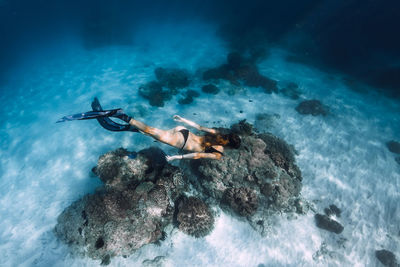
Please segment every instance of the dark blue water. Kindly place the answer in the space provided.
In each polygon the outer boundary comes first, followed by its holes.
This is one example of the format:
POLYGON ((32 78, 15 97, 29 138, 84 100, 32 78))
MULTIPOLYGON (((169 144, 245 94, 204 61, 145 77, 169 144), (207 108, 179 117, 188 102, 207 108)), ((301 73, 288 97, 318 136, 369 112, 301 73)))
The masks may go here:
POLYGON ((400 3, 394 0, 384 1, 367 0, 337 1, 322 1, 314 0, 296 1, 292 0, 278 1, 199 1, 153 1, 149 4, 145 4, 141 1, 71 1, 13 1, 1 0, 0 5, 0 57, 1 81, 8 80, 5 72, 18 63, 29 50, 43 42, 50 42, 67 34, 71 34, 81 39, 82 43, 89 49, 101 46, 118 44, 127 45, 132 44, 132 35, 139 24, 144 21, 152 21, 161 25, 167 21, 180 21, 188 18, 204 20, 215 24, 215 28, 234 50, 255 48, 261 42, 284 45, 294 52, 293 59, 311 62, 317 66, 342 71, 353 78, 369 84, 388 94, 398 97, 400 84, 400 69, 398 63, 400 59, 400 36, 399 31, 400 3))

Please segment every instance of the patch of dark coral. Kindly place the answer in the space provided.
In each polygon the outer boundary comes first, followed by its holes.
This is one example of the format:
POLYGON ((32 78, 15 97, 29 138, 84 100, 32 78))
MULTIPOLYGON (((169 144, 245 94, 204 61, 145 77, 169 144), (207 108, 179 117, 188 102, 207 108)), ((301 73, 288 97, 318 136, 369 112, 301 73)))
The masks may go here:
POLYGON ((144 155, 147 160, 146 162, 149 167, 148 168, 147 173, 151 172, 154 170, 158 172, 159 171, 163 170, 164 166, 168 163, 167 162, 165 158, 165 154, 162 150, 157 147, 149 147, 151 148, 144 149, 140 151, 139 151, 138 155, 144 155))
POLYGON ((389 151, 396 154, 400 154, 400 142, 399 142, 392 140, 388 142, 387 141, 386 145, 389 151))
POLYGON ((104 183, 106 187, 118 188, 122 189, 126 187, 135 187, 145 177, 149 180, 154 181, 157 176, 164 170, 164 167, 167 163, 165 157, 165 153, 160 149, 156 147, 152 147, 145 149, 138 152, 135 158, 129 157, 132 153, 127 150, 122 148, 106 153, 100 157, 99 156, 98 165, 95 167, 96 173, 104 183), (138 164, 142 164, 144 166, 138 166, 138 164))
POLYGON ((385 266, 392 267, 398 267, 399 265, 395 256, 393 252, 383 249, 381 250, 376 250, 375 253, 376 258, 385 266))
POLYGON ((244 59, 238 52, 233 52, 227 55, 227 63, 217 67, 206 70, 203 74, 203 80, 207 81, 212 80, 217 80, 221 79, 229 81, 233 85, 237 86, 241 83, 247 86, 252 87, 261 87, 267 93, 277 92, 278 90, 276 81, 269 78, 260 74, 256 65, 252 61, 248 59, 244 59))
POLYGON ((239 135, 243 135, 247 136, 252 134, 252 130, 253 126, 249 123, 246 122, 246 119, 239 121, 239 123, 233 124, 231 127, 231 132, 239 135))
POLYGON ((225 203, 237 213, 241 216, 250 216, 254 214, 257 210, 258 206, 258 200, 256 192, 249 188, 242 187, 238 188, 228 188, 224 193, 222 200, 225 203))
POLYGON ((296 100, 300 98, 301 92, 299 91, 299 87, 296 83, 290 82, 284 88, 280 89, 280 91, 279 92, 285 96, 294 100, 296 100))
POLYGON ((324 209, 324 213, 328 216, 334 215, 340 218, 341 216, 341 211, 336 205, 332 204, 330 206, 324 209))
MULTIPOLYGON (((139 94, 145 98, 149 100, 149 104, 153 106, 162 107, 164 106, 165 102, 171 100, 173 95, 176 95, 180 89, 187 87, 190 83, 189 75, 186 71, 182 69, 172 68, 164 68, 160 67, 155 69, 155 75, 158 81, 151 81, 139 87, 139 94)), ((189 93, 186 102, 190 102, 190 100, 193 100, 194 95, 189 96, 189 93)))
POLYGON ((162 84, 156 81, 151 81, 139 87, 139 94, 143 97, 149 100, 149 104, 153 106, 159 107, 163 107, 164 106, 164 102, 170 100, 172 97, 170 90, 167 90, 162 87, 162 84))
POLYGON ((202 92, 210 94, 218 94, 220 90, 219 89, 218 87, 212 84, 208 84, 203 86, 202 85, 202 89, 201 87, 202 92))
POLYGON ((200 199, 196 197, 184 197, 180 199, 180 200, 178 205, 176 219, 179 229, 185 233, 197 237, 201 237, 205 236, 210 233, 213 228, 214 224, 214 217, 210 209, 206 203, 200 199))
POLYGON ((236 70, 235 70, 237 78, 243 80, 245 85, 247 86, 254 87, 260 87, 264 89, 264 92, 268 93, 277 92, 278 90, 276 81, 264 76, 259 73, 258 68, 254 65, 244 65, 236 70))
POLYGON ((328 114, 327 107, 326 107, 318 100, 305 100, 307 101, 303 101, 295 108, 297 112, 303 115, 309 115, 316 116, 320 115, 325 116, 328 114))
POLYGON ((273 161, 276 165, 282 168, 290 175, 297 178, 301 181, 301 173, 299 168, 294 164, 295 160, 294 156, 295 152, 294 147, 290 146, 283 140, 270 134, 265 133, 257 136, 264 141, 266 145, 265 152, 273 161))
POLYGON ((194 98, 198 97, 200 95, 197 91, 189 89, 184 94, 184 98, 179 99, 178 102, 178 103, 183 105, 190 104, 194 101, 194 98))
POLYGON ((240 84, 237 80, 234 74, 229 68, 227 64, 225 64, 215 68, 211 68, 203 72, 203 80, 207 81, 212 80, 217 80, 221 79, 229 81, 231 84, 236 85, 240 85, 240 84))
POLYGON ((120 148, 116 150, 102 155, 99 159, 99 164, 94 168, 96 172, 100 179, 107 185, 113 185, 114 181, 118 181, 118 183, 123 183, 129 181, 129 182, 133 180, 132 178, 134 174, 121 167, 125 164, 125 158, 130 153, 126 149, 120 148))
POLYGON ((181 89, 187 87, 190 83, 189 75, 188 74, 185 70, 181 69, 173 68, 164 68, 160 67, 155 69, 155 75, 158 81, 162 86, 167 88, 170 89, 170 90, 172 94, 176 94, 178 93, 178 89, 181 89))
POLYGON ((186 91, 185 95, 191 97, 195 98, 200 96, 199 92, 198 92, 194 90, 190 89, 186 91))
POLYGON ((186 105, 190 104, 195 100, 191 97, 187 96, 184 98, 182 98, 178 100, 178 103, 182 105, 186 105))
POLYGON ((334 233, 339 234, 344 230, 344 227, 338 222, 330 218, 326 215, 318 214, 316 214, 314 218, 315 218, 316 225, 317 227, 334 233))

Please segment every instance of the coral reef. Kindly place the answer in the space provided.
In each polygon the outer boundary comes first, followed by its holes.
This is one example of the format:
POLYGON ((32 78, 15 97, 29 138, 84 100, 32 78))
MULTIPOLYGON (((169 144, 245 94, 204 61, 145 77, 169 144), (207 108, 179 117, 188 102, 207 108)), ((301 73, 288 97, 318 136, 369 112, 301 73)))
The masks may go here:
POLYGON ((187 183, 180 169, 166 163, 163 152, 155 147, 138 152, 135 158, 130 158, 128 150, 118 149, 101 156, 95 171, 105 183, 104 187, 98 188, 95 194, 85 196, 64 210, 58 218, 55 233, 63 241, 71 246, 72 251, 78 254, 86 255, 94 259, 100 259, 104 262, 109 262, 110 257, 118 255, 129 255, 139 248, 146 244, 153 243, 161 239, 163 230, 168 224, 172 223, 176 200, 186 189, 187 183))
MULTIPOLYGON (((200 159, 180 162, 181 168, 168 164, 162 150, 153 147, 133 153, 122 148, 106 153, 99 157, 98 165, 92 170, 104 184, 93 194, 87 195, 73 203, 60 214, 54 231, 59 238, 70 246, 72 252, 101 260, 103 264, 109 264, 113 256, 127 256, 146 244, 153 243, 163 239, 167 226, 175 225, 184 233, 197 237, 202 237, 210 233, 214 226, 214 214, 209 205, 219 205, 222 209, 248 221, 260 233, 265 234, 271 215, 286 212, 306 213, 299 196, 301 188, 301 173, 294 161, 293 148, 280 139, 270 134, 256 134, 252 132, 252 125, 243 120, 232 125, 230 129, 222 128, 217 129, 223 133, 234 132, 241 136, 242 144, 239 149, 226 149, 221 160, 200 159), (190 181, 193 185, 193 190, 199 197, 187 196, 190 181), (207 204, 202 200, 207 198, 207 204)), ((333 212, 338 211, 333 207, 329 207, 333 212)))
POLYGON ((341 216, 341 211, 336 205, 332 204, 329 207, 324 209, 324 213, 328 216, 334 215, 340 218, 341 216))
POLYGON ((297 112, 303 115, 308 115, 310 114, 314 116, 322 115, 325 116, 328 114, 327 107, 326 107, 318 100, 305 100, 307 101, 303 101, 295 108, 297 112))
POLYGON ((393 253, 393 252, 383 249, 381 250, 376 250, 375 253, 376 258, 385 266, 392 267, 398 267, 399 265, 395 256, 393 253))
POLYGON ((388 142, 387 141, 386 145, 390 152, 397 154, 400 154, 400 143, 396 141, 392 140, 388 142))
POLYGON ((258 200, 257 195, 255 191, 249 188, 243 187, 238 188, 229 188, 225 190, 222 200, 224 202, 236 212, 241 216, 250 216, 254 214, 257 210, 258 206, 258 200))
MULTIPOLYGON (((240 148, 232 150, 228 149, 224 151, 224 157, 220 160, 209 160, 201 159, 194 161, 181 161, 181 166, 191 179, 196 189, 212 199, 224 209, 240 217, 245 216, 255 229, 265 235, 265 227, 268 227, 268 218, 271 214, 282 211, 295 212, 301 209, 296 208, 296 203, 300 203, 299 198, 301 187, 301 174, 294 160, 293 149, 282 140, 269 134, 249 134, 246 129, 247 135, 241 135, 242 143, 240 148)), ((235 125, 231 128, 239 127, 235 125)))
POLYGON ((156 81, 151 81, 139 87, 139 94, 143 97, 149 100, 149 104, 153 106, 162 107, 164 106, 164 102, 169 100, 173 97, 172 96, 169 90, 164 89, 160 83, 156 81))
POLYGON ((180 104, 191 104, 194 100, 194 98, 198 97, 200 95, 197 91, 189 89, 184 94, 184 98, 179 99, 178 102, 180 104))
POLYGON ((220 91, 218 87, 212 84, 208 84, 203 86, 202 86, 201 90, 203 91, 201 92, 212 94, 218 94, 219 90, 220 91))
POLYGON ((246 64, 235 70, 236 74, 238 78, 243 80, 245 85, 247 86, 254 87, 260 87, 264 89, 264 92, 269 93, 276 92, 278 91, 277 87, 277 83, 276 81, 264 76, 259 73, 257 67, 254 65, 248 65, 246 64))
POLYGON ((79 253, 84 254, 94 259, 103 259, 117 255, 130 255, 132 252, 146 244, 154 242, 161 238, 163 228, 168 218, 172 216, 171 208, 164 188, 154 186, 150 183, 145 186, 138 187, 138 190, 128 190, 121 191, 110 189, 105 190, 105 192, 88 195, 74 203, 69 207, 59 216, 55 231, 59 238, 72 246, 74 250, 79 253), (143 198, 153 199, 153 201, 147 201, 143 203, 143 198), (143 204, 143 208, 138 208, 143 204))
POLYGON ((232 85, 236 86, 240 85, 241 81, 244 85, 251 87, 261 87, 267 93, 277 92, 278 90, 276 81, 264 76, 260 74, 256 65, 251 60, 247 60, 243 58, 239 53, 234 52, 227 55, 227 63, 217 67, 206 70, 203 74, 203 80, 207 81, 220 79, 229 81, 232 85))
POLYGON ((176 217, 176 219, 179 229, 185 233, 197 237, 201 237, 205 236, 213 229, 214 221, 214 217, 208 206, 200 199, 196 197, 183 197, 178 206, 178 211, 176 217))
POLYGON ((190 83, 189 76, 186 71, 182 69, 170 68, 164 68, 160 67, 155 69, 155 74, 158 81, 162 86, 167 88, 170 89, 172 94, 177 94, 178 90, 187 87, 190 83))
MULTIPOLYGON (((183 69, 169 68, 165 68, 159 67, 154 70, 157 81, 151 81, 139 87, 139 94, 145 98, 149 100, 150 105, 159 107, 163 107, 165 102, 172 99, 172 96, 177 94, 180 89, 187 87, 190 83, 189 76, 187 72, 183 69)), ((187 92, 187 96, 184 100, 180 100, 181 104, 188 104, 192 102, 195 95, 187 92)))
POLYGON ((211 68, 203 72, 203 80, 207 81, 212 80, 217 80, 221 79, 229 81, 231 84, 236 85, 240 85, 233 73, 232 73, 228 67, 229 66, 225 64, 215 68, 211 68))
POLYGON ((252 130, 253 126, 245 121, 247 120, 245 119, 240 121, 239 122, 232 125, 230 131, 234 133, 239 135, 243 135, 247 136, 252 134, 252 130))
POLYGON ((316 226, 320 228, 334 233, 339 234, 343 231, 344 227, 338 222, 330 218, 326 215, 318 214, 316 214, 314 218, 315 218, 316 226))
POLYGON ((291 82, 287 84, 286 87, 282 88, 279 92, 285 96, 294 100, 296 100, 300 98, 301 93, 299 90, 299 86, 295 83, 291 82))

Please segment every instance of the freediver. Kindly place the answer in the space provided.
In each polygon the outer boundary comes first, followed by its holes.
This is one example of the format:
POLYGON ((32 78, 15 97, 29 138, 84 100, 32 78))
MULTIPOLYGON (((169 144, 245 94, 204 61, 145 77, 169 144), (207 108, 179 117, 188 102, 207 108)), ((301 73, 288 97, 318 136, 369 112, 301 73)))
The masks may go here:
POLYGON ((92 111, 65 116, 56 122, 78 120, 97 119, 101 126, 106 129, 112 131, 125 131, 140 132, 149 136, 159 141, 182 150, 193 152, 193 153, 169 156, 165 156, 167 161, 186 159, 198 159, 202 158, 215 159, 222 159, 224 148, 231 148, 236 149, 240 147, 241 140, 239 136, 233 133, 223 134, 214 129, 201 126, 192 121, 188 120, 177 115, 172 116, 174 120, 187 125, 205 133, 202 135, 196 135, 183 126, 178 126, 172 129, 164 130, 151 127, 125 114, 122 109, 103 110, 97 98, 92 102, 92 111), (120 124, 110 119, 110 117, 117 118, 129 124, 120 124))

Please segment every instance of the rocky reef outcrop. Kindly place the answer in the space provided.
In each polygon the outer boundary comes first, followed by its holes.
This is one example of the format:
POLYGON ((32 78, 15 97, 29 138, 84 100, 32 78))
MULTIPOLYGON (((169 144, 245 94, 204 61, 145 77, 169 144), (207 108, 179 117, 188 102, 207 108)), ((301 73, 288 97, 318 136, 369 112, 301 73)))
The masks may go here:
POLYGON ((157 79, 160 84, 165 87, 169 89, 170 89, 172 94, 176 94, 178 89, 181 89, 187 87, 190 83, 188 72, 183 69, 172 68, 168 68, 158 67, 160 68, 156 68, 154 72, 157 79))
POLYGON ((182 162, 182 167, 191 179, 197 190, 212 199, 224 209, 240 217, 247 218, 253 227, 263 233, 265 228, 268 224, 268 218, 272 213, 281 211, 302 212, 299 197, 301 186, 301 173, 295 162, 293 148, 281 139, 269 134, 256 134, 251 132, 246 122, 242 121, 230 128, 238 130, 242 129, 241 137, 242 141, 240 149, 226 150, 221 160, 210 160, 204 159, 182 162))
POLYGON ((400 265, 397 261, 396 257, 393 252, 390 251, 385 249, 380 249, 382 250, 376 250, 375 253, 376 258, 382 263, 382 265, 390 267, 396 267, 400 266, 400 265))
POLYGON ((286 86, 279 90, 279 92, 285 96, 294 100, 296 100, 300 98, 301 93, 297 84, 293 82, 289 82, 286 86))
MULTIPOLYGON (((387 149, 391 152, 398 155, 400 154, 400 142, 393 140, 386 142, 387 149)), ((396 163, 400 165, 400 156, 396 156, 394 159, 396 163)))
POLYGON ((203 80, 208 81, 216 81, 221 79, 224 80, 229 81, 232 85, 236 86, 240 85, 241 81, 244 85, 251 87, 259 87, 263 89, 266 93, 278 92, 277 81, 271 79, 259 73, 258 69, 253 60, 244 58, 240 54, 236 52, 228 53, 227 59, 227 63, 214 68, 211 68, 203 72, 203 80))
POLYGON ((97 189, 96 193, 85 196, 64 210, 58 218, 55 233, 63 241, 71 246, 72 251, 78 254, 86 255, 94 259, 100 259, 104 262, 109 262, 110 258, 117 255, 129 255, 145 244, 154 243, 162 238, 164 228, 173 221, 173 217, 175 210, 175 201, 186 191, 187 183, 183 174, 179 168, 166 163, 164 155, 160 149, 151 148, 143 150, 136 154, 123 149, 110 152, 100 157, 95 171, 104 183, 103 187, 97 189))
POLYGON ((257 210, 258 206, 258 197, 256 191, 250 188, 246 187, 242 187, 238 188, 229 188, 225 190, 222 198, 222 202, 224 203, 234 211, 241 216, 250 216, 254 214, 257 210))
POLYGON ((387 141, 386 145, 389 151, 396 154, 400 154, 400 142, 399 142, 392 140, 388 142, 387 141))
POLYGON ((179 99, 178 102, 179 104, 183 105, 187 105, 192 103, 196 97, 200 96, 200 95, 197 91, 190 89, 188 90, 186 90, 183 94, 183 98, 179 99))
POLYGON ((217 93, 221 90, 218 87, 212 84, 208 84, 203 86, 202 85, 202 89, 201 87, 202 92, 210 94, 219 94, 217 93))
MULTIPOLYGON (((172 68, 164 68, 160 67, 153 70, 156 77, 156 81, 151 81, 139 87, 139 94, 143 97, 149 100, 150 105, 159 107, 163 107, 166 101, 172 99, 173 95, 178 94, 179 90, 188 86, 190 83, 189 75, 186 70, 182 69, 172 68)), ((185 100, 180 100, 186 103, 180 103, 183 104, 188 104, 187 102, 193 101, 193 97, 195 97, 195 93, 187 90, 185 100)))
POLYGON ((335 220, 331 219, 328 215, 319 214, 315 214, 314 218, 315 218, 316 225, 317 227, 333 233, 339 234, 343 232, 344 228, 340 223, 335 220))
POLYGON ((143 246, 163 239, 168 226, 176 226, 180 231, 195 237, 204 237, 212 231, 214 226, 215 205, 237 217, 247 219, 252 226, 264 235, 270 226, 268 219, 271 215, 283 212, 304 212, 299 196, 301 188, 301 173, 295 162, 293 148, 281 139, 267 133, 259 134, 253 133, 252 126, 243 120, 228 129, 218 128, 222 132, 234 132, 241 136, 242 143, 240 149, 226 149, 221 160, 202 159, 180 161, 180 168, 167 163, 163 151, 154 147, 137 152, 130 152, 122 148, 112 151, 100 156, 97 166, 92 170, 104 184, 93 194, 89 194, 78 200, 64 210, 58 218, 54 232, 61 240, 70 245, 72 252, 101 260, 103 264, 108 264, 113 256, 127 256, 143 246))
POLYGON ((150 105, 153 106, 162 107, 164 106, 164 102, 170 100, 172 97, 170 90, 163 88, 162 84, 156 81, 151 81, 139 87, 139 95, 140 95, 148 100, 150 105))
POLYGON ((197 237, 201 237, 205 236, 213 229, 214 223, 214 216, 209 207, 206 203, 199 198, 195 197, 183 197, 178 203, 176 219, 176 222, 180 230, 190 235, 197 237))
POLYGON ((303 101, 295 108, 297 112, 303 115, 309 115, 316 116, 320 115, 325 116, 328 114, 328 108, 319 101, 314 99, 315 100, 309 100, 303 101))

